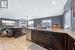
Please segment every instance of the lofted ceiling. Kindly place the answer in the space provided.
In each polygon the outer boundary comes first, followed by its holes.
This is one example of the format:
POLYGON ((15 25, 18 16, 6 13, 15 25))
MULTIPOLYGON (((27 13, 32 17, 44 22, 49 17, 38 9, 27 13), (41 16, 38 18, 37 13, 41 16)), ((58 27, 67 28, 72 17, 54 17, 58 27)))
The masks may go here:
POLYGON ((67 1, 68 0, 8 0, 8 8, 6 9, 0 9, 0 17, 2 18, 6 18, 19 19, 33 19, 46 17, 50 16, 54 16, 63 14, 63 10, 65 5, 67 1))

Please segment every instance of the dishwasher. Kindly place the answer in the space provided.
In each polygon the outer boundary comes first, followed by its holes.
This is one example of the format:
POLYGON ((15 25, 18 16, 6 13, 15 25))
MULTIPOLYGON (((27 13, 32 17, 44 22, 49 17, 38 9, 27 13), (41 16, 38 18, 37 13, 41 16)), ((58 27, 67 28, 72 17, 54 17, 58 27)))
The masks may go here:
POLYGON ((31 40, 31 30, 30 29, 26 29, 26 40, 32 41, 31 40))

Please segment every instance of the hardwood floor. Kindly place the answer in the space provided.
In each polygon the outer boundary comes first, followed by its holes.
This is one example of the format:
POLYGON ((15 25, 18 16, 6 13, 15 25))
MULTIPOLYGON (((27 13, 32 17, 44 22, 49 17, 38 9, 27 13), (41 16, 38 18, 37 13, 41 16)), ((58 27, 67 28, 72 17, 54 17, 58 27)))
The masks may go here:
POLYGON ((24 34, 24 36, 17 38, 12 38, 14 37, 9 38, 5 37, 4 38, 0 37, 0 50, 48 50, 38 45, 33 43, 26 40, 26 36, 24 34))

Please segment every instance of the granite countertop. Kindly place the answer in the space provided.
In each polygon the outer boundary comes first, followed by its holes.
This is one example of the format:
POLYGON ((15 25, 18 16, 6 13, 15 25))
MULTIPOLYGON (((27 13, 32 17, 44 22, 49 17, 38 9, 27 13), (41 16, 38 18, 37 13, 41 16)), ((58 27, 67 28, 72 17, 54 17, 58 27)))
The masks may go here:
POLYGON ((50 28, 51 29, 44 29, 33 27, 26 27, 29 29, 33 29, 43 31, 49 31, 54 32, 65 33, 69 35, 74 39, 75 39, 75 30, 73 30, 65 29, 67 30, 63 29, 58 29, 54 30, 50 28))

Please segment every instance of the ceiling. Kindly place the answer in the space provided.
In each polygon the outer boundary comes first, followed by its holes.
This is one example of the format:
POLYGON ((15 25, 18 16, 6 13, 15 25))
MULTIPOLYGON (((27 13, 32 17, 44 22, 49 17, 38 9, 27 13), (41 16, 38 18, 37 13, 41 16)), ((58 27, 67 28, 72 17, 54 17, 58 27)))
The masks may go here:
POLYGON ((51 17, 50 16, 62 15, 63 14, 63 10, 65 5, 67 1, 68 0, 8 0, 8 8, 4 9, 0 9, 0 17, 2 18, 6 18, 19 19, 34 19, 38 18, 49 17, 47 16, 51 17))

